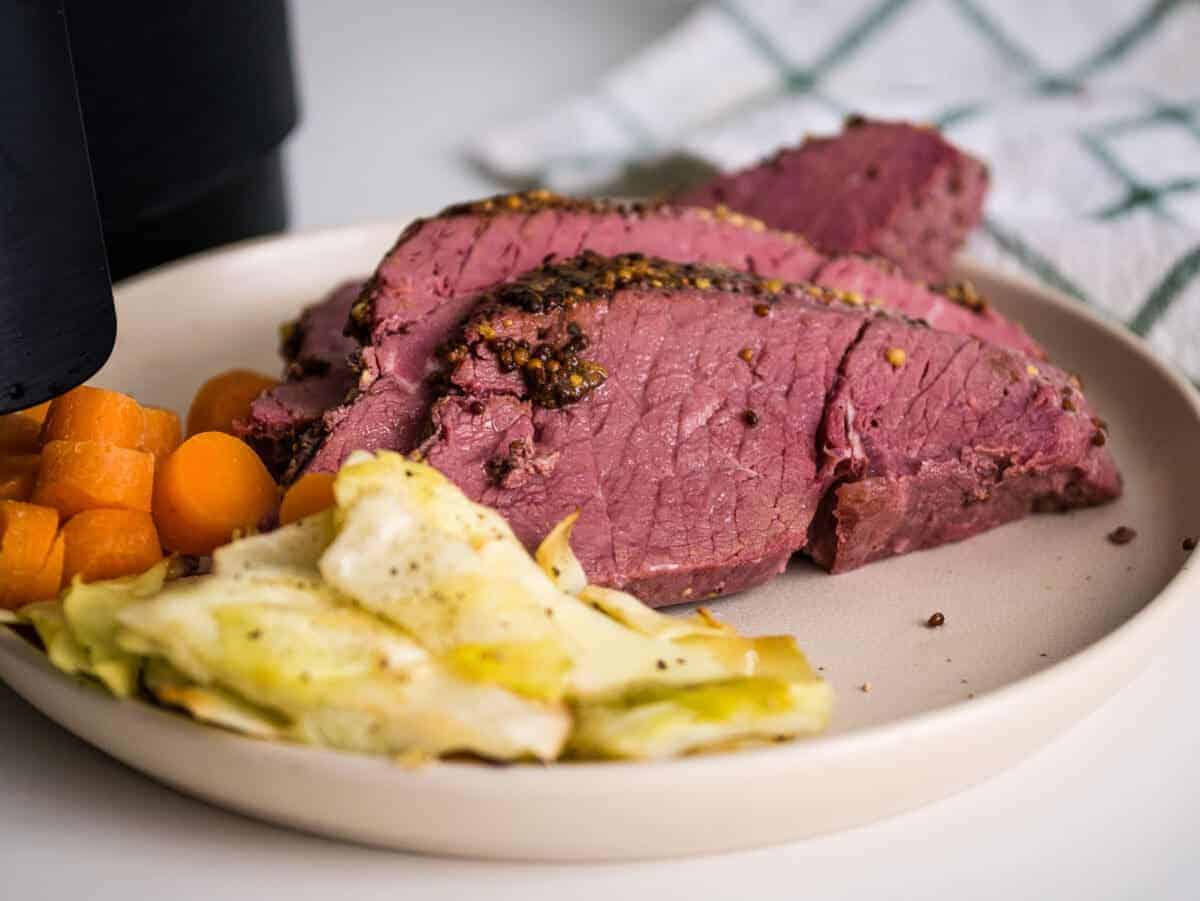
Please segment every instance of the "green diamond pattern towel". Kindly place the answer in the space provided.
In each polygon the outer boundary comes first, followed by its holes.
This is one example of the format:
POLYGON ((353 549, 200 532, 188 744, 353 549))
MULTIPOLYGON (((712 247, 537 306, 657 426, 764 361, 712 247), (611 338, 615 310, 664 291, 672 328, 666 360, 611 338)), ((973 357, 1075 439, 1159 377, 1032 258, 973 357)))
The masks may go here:
POLYGON ((848 112, 937 123, 954 140, 990 163, 994 179, 985 222, 967 247, 974 257, 1057 288, 1122 320, 1198 381, 1200 372, 1200 1, 1183 0, 725 0, 701 5, 663 39, 610 74, 594 92, 485 135, 472 150, 478 162, 511 184, 539 183, 568 192, 664 188, 684 174, 745 166, 810 132, 835 132, 848 112))

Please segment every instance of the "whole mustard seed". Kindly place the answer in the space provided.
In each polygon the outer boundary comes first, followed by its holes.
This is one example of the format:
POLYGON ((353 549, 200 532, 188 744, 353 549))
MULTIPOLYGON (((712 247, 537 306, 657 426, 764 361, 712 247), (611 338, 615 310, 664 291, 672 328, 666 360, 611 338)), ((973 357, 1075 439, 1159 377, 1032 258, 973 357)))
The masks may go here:
POLYGON ((939 611, 933 613, 926 622, 926 626, 929 628, 937 628, 945 625, 945 615, 939 611))
POLYGON ((739 351, 738 355, 744 362, 748 363, 753 362, 754 354, 753 348, 745 347, 739 351))
POLYGON ((753 311, 758 317, 766 317, 770 314, 771 310, 769 305, 765 303, 754 304, 753 311))
POLYGON ((742 418, 746 425, 750 427, 754 427, 758 425, 760 421, 759 414, 753 410, 747 409, 742 413, 742 418))
POLYGON ((842 302, 850 306, 855 307, 865 306, 866 301, 862 294, 854 291, 839 291, 839 298, 842 302))
POLYGON ((868 681, 863 683, 860 687, 860 690, 864 693, 870 693, 872 689, 872 684, 868 681))
POLYGON ((907 358, 907 354, 904 349, 897 347, 887 348, 885 355, 885 359, 894 369, 898 369, 905 365, 907 358))

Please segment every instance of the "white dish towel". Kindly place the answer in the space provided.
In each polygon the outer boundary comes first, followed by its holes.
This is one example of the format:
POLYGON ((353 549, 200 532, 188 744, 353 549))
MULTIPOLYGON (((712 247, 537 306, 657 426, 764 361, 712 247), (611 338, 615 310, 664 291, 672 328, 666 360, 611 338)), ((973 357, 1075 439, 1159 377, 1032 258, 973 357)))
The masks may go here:
MULTIPOLYGON (((1200 155, 1200 4, 1192 0, 724 0, 702 4, 660 41, 613 71, 591 93, 484 135, 471 150, 476 160, 506 181, 578 192, 603 190, 628 171, 670 172, 664 160, 697 159, 722 169, 745 166, 810 133, 834 133, 849 112, 938 123, 949 137, 990 163, 994 179, 984 224, 971 239, 968 252, 1003 269, 1034 277, 1109 313, 1143 336, 1194 379, 1200 381, 1200 155)), ((638 185, 651 191, 668 183, 643 180, 638 185)))

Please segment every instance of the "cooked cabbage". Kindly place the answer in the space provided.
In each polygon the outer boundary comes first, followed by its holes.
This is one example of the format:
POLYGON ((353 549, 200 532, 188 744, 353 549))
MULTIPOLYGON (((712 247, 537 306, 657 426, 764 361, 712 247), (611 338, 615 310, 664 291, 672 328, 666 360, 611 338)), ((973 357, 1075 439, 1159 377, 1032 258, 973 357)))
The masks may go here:
POLYGON ((139 691, 208 723, 256 736, 363 752, 420 757, 464 752, 495 760, 578 758, 654 758, 815 732, 828 720, 832 696, 789 637, 743 638, 702 609, 690 616, 664 616, 623 592, 590 585, 569 544, 575 515, 561 522, 532 557, 497 512, 473 503, 437 471, 394 453, 354 454, 335 480, 336 508, 274 531, 236 541, 216 551, 211 573, 164 582, 166 563, 135 579, 70 586, 60 601, 31 605, 20 616, 34 625, 57 667, 98 680, 121 698, 139 691))

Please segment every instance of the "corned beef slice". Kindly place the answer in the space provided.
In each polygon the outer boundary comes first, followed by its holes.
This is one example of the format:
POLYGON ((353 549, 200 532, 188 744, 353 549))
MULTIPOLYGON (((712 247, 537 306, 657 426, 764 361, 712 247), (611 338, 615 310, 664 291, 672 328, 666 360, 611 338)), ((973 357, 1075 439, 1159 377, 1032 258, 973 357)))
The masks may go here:
POLYGON ((862 259, 827 262, 799 236, 767 229, 761 223, 743 216, 661 204, 627 206, 565 198, 539 191, 499 197, 453 208, 434 218, 414 222, 387 254, 354 310, 355 329, 363 342, 361 392, 353 401, 326 414, 321 431, 306 438, 312 450, 298 454, 292 474, 300 469, 333 470, 355 449, 413 449, 426 427, 431 396, 428 381, 435 350, 467 316, 478 292, 509 281, 548 261, 568 258, 586 250, 608 255, 637 251, 679 262, 718 263, 771 278, 797 282, 814 278, 858 294, 851 299, 879 302, 966 333, 1036 353, 1037 347, 1019 328, 986 308, 968 309, 949 298, 880 270, 873 282, 862 274, 876 264, 862 259))
POLYGON ((638 250, 681 261, 717 262, 791 280, 805 280, 815 273, 823 258, 797 236, 771 231, 740 216, 718 217, 708 210, 656 205, 622 205, 560 197, 541 190, 453 207, 434 218, 415 221, 385 257, 354 310, 353 319, 363 345, 364 390, 352 404, 330 411, 325 421, 325 434, 307 467, 315 471, 336 469, 352 450, 390 448, 408 451, 415 446, 428 420, 430 393, 428 381, 436 349, 464 320, 480 291, 508 281, 549 261, 571 257, 586 249, 609 255, 638 250))
POLYGON ((294 442, 298 434, 320 420, 326 411, 344 402, 355 382, 356 374, 350 360, 359 347, 355 339, 343 333, 352 306, 361 293, 364 283, 361 279, 340 284, 321 301, 304 309, 296 321, 284 327, 281 351, 285 361, 284 382, 259 396, 252 405, 249 418, 234 425, 238 435, 251 444, 277 475, 288 467, 294 452, 294 442))
POLYGON ((723 205, 762 220, 769 226, 799 232, 826 254, 873 253, 895 262, 908 277, 936 283, 947 279, 955 254, 979 219, 989 180, 985 165, 951 145, 935 129, 905 123, 874 121, 851 116, 843 133, 834 137, 809 138, 797 147, 785 149, 759 164, 683 191, 676 202, 707 206, 723 205))
POLYGON ((850 570, 876 559, 964 539, 1038 509, 1062 510, 1104 502, 1120 494, 1121 479, 1106 445, 1106 426, 1093 415, 1076 379, 1051 366, 972 339, 933 330, 916 330, 902 320, 877 317, 842 360, 840 379, 826 402, 822 447, 825 469, 836 478, 811 529, 808 553, 821 565, 835 573, 850 570), (905 352, 902 366, 888 362, 894 348, 905 352))
POLYGON ((588 255, 498 288, 483 300, 444 354, 447 382, 431 413, 435 429, 419 452, 474 498, 498 509, 532 548, 560 518, 581 509, 572 543, 592 581, 629 590, 656 606, 735 591, 763 582, 783 569, 792 552, 807 548, 821 565, 840 571, 880 557, 968 536, 1046 505, 1063 508, 1101 502, 1119 494, 1120 480, 1084 398, 1061 372, 1016 353, 843 301, 836 292, 808 286, 785 286, 730 271, 628 257, 611 260, 588 255))
POLYGON ((813 283, 847 292, 880 304, 914 319, 921 319, 934 328, 978 338, 996 345, 1020 351, 1039 359, 1046 359, 1045 351, 1025 332, 1022 326, 997 314, 968 281, 933 287, 909 280, 888 260, 851 255, 829 259, 812 278, 813 283))

